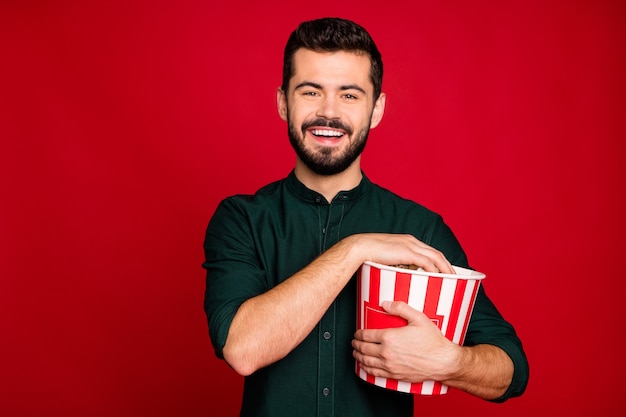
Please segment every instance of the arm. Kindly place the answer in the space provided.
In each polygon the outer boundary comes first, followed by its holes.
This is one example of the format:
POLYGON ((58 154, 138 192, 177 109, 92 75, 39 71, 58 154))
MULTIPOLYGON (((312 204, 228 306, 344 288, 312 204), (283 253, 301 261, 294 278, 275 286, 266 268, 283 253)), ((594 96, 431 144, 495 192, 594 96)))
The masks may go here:
POLYGON ((445 384, 460 389, 478 397, 488 400, 493 400, 502 397, 511 383, 514 371, 512 359, 501 349, 492 345, 483 344, 470 347, 457 347, 459 354, 454 364, 456 371, 447 378, 441 381, 445 384))
POLYGON ((246 300, 239 308, 230 326, 223 352, 226 362, 240 374, 247 375, 284 357, 290 352, 308 335, 343 288, 363 262, 367 260, 388 264, 411 263, 430 271, 452 272, 451 266, 441 253, 409 235, 361 234, 347 237, 332 247, 304 268, 277 286, 259 295, 246 300))
POLYGON ((469 347, 456 345, 444 337, 440 330, 422 313, 401 302, 386 302, 382 305, 389 313, 403 317, 408 321, 408 325, 401 328, 378 330, 358 330, 353 341, 354 356, 362 365, 363 369, 371 375, 415 382, 430 380, 440 381, 449 386, 457 388, 484 399, 492 400, 501 397, 507 390, 512 381, 514 370, 513 362, 503 350, 493 345, 483 344, 469 347))

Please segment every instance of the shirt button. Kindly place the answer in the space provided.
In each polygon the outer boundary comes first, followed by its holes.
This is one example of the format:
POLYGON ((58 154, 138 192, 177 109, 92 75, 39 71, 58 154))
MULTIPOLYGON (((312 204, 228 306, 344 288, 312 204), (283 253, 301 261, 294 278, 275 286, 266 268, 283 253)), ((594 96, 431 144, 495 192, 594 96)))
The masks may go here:
POLYGON ((324 388, 323 388, 322 392, 324 396, 328 396, 330 393, 330 389, 326 387, 324 388))
POLYGON ((325 333, 324 331, 323 337, 325 340, 329 340, 331 337, 331 333, 327 331, 325 333))

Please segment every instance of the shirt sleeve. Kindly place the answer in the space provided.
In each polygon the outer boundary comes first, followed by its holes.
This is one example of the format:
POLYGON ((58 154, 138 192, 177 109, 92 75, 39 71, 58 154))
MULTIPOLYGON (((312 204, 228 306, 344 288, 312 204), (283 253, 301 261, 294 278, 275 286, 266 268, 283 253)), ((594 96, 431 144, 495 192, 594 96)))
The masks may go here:
POLYGON ((483 285, 480 285, 464 344, 470 346, 481 344, 490 344, 498 347, 508 354, 514 365, 514 372, 511 384, 503 396, 491 401, 502 402, 510 398, 520 396, 525 390, 529 376, 529 368, 526 356, 521 342, 512 325, 504 319, 487 295, 483 285))
POLYGON ((204 244, 205 261, 202 266, 207 270, 204 307, 208 322, 209 334, 217 357, 223 359, 223 350, 231 323, 238 309, 246 300, 267 290, 267 279, 258 259, 252 235, 248 216, 235 196, 222 201, 216 210, 207 227, 204 244))

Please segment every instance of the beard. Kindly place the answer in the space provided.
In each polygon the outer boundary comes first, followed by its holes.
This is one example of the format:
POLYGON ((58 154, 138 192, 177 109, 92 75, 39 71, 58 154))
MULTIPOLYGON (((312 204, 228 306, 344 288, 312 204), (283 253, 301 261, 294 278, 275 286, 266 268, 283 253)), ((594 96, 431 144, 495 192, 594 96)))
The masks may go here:
POLYGON ((334 175, 342 172, 348 168, 359 156, 364 151, 369 133, 369 124, 354 134, 353 129, 336 120, 317 119, 312 121, 304 122, 299 131, 294 125, 288 116, 288 135, 292 146, 297 155, 310 170, 319 175, 326 176, 334 175), (349 143, 348 147, 342 150, 336 149, 333 147, 320 147, 317 149, 307 149, 304 143, 307 128, 312 126, 324 126, 343 130, 348 137, 349 143))

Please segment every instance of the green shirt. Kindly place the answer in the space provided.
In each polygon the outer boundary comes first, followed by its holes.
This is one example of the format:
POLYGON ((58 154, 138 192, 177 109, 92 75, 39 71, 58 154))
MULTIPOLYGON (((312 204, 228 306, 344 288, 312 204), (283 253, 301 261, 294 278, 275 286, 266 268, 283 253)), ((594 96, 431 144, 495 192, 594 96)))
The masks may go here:
MULTIPOLYGON (((203 266, 207 271, 205 304, 210 336, 217 356, 223 358, 222 352, 233 317, 243 302, 272 288, 287 279, 341 239, 353 234, 367 232, 408 233, 443 252, 452 265, 468 267, 467 259, 458 241, 439 215, 414 202, 402 198, 372 183, 364 176, 359 186, 349 191, 341 191, 329 204, 322 195, 305 187, 291 172, 287 178, 265 186, 253 195, 239 195, 224 199, 217 208, 208 226, 204 245, 206 260, 203 266)), ((351 343, 356 326, 356 281, 354 276, 324 315, 316 328, 285 358, 245 378, 241 416, 327 416, 348 417, 413 416, 413 395, 377 387, 362 380, 356 375, 351 343)), ((503 319, 486 295, 481 286, 466 336, 465 345, 486 343, 498 346, 509 354, 515 365, 515 375, 509 390, 499 401, 522 394, 527 383, 528 367, 521 343, 512 326, 503 319)))

